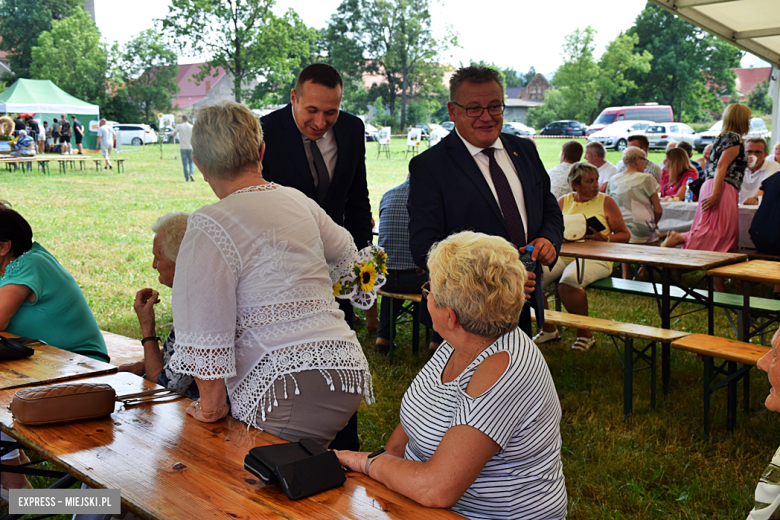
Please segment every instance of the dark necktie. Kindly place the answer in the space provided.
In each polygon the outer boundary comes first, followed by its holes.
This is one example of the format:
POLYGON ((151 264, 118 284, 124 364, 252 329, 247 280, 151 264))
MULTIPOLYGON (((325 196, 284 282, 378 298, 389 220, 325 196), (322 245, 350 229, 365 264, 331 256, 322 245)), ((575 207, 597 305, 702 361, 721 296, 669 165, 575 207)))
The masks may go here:
POLYGON ((519 250, 523 250, 527 244, 523 222, 514 196, 505 174, 495 159, 495 148, 487 148, 482 151, 489 159, 489 171, 491 175, 498 199, 510 236, 512 242, 519 250))
POLYGON ((313 160, 318 179, 317 192, 317 199, 320 204, 324 201, 329 185, 330 180, 328 171, 322 155, 318 147, 317 142, 312 140, 310 141, 313 160))

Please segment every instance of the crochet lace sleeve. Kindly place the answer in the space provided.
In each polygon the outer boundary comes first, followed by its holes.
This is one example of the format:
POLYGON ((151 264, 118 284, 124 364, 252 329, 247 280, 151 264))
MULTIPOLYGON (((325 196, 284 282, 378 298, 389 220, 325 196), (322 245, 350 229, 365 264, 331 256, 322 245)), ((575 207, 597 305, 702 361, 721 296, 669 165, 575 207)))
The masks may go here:
POLYGON ((235 345, 236 309, 236 289, 241 258, 230 238, 217 223, 196 213, 191 218, 177 258, 172 303, 176 342, 175 351, 170 362, 171 369, 182 374, 187 374, 203 379, 217 379, 236 375, 235 345))

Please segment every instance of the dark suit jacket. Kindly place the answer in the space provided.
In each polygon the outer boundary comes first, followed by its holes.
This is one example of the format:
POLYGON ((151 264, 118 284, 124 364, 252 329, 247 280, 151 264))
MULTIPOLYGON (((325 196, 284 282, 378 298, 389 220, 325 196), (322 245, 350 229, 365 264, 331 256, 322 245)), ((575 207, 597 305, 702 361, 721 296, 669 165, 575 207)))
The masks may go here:
MULTIPOLYGON (((372 239, 371 213, 367 185, 365 163, 365 135, 364 124, 360 119, 342 111, 332 129, 335 135, 338 151, 337 160, 331 183, 321 206, 332 219, 351 233, 359 250, 368 245, 372 239)), ((263 160, 263 176, 266 180, 298 189, 313 200, 317 200, 315 184, 306 156, 301 134, 293 118, 291 104, 261 118, 266 148, 263 160)))
MULTIPOLYGON (((468 230, 499 236, 510 240, 509 232, 498 204, 480 169, 457 133, 453 131, 437 145, 416 157, 410 163, 410 192, 408 205, 411 252, 416 264, 422 268, 426 267, 428 251, 433 244, 457 232, 468 230)), ((522 186, 527 216, 526 230, 529 242, 540 237, 548 239, 559 253, 563 238, 563 217, 557 201, 550 190, 550 180, 533 143, 528 140, 502 133, 500 138, 517 171, 522 186)), ((541 288, 541 265, 537 263, 536 273, 537 285, 530 299, 538 317, 543 316, 543 292, 541 288)))

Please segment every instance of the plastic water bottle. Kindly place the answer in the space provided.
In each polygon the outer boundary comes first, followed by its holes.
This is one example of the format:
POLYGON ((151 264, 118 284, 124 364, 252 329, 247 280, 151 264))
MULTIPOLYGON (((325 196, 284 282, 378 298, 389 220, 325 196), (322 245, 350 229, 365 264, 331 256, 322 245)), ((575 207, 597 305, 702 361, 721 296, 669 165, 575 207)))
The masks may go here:
POLYGON ((692 191, 690 187, 692 180, 693 179, 689 178, 686 183, 686 188, 684 197, 684 201, 687 203, 693 202, 693 195, 692 191))
POLYGON ((535 270, 537 261, 532 260, 532 253, 535 246, 527 245, 524 253, 520 256, 520 260, 528 272, 534 272, 535 270))

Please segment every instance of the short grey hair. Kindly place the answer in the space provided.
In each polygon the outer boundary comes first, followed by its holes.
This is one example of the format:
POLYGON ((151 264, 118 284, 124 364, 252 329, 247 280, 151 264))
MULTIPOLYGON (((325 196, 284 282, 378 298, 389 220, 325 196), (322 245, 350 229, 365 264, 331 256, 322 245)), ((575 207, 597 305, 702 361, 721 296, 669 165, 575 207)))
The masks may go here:
POLYGON ((175 263, 177 258, 181 243, 184 237, 187 228, 187 224, 190 214, 186 212, 172 212, 158 218, 151 227, 152 231, 159 235, 163 232, 162 243, 162 252, 169 260, 175 263))
POLYGON ((595 154, 602 159, 606 157, 606 150, 602 143, 596 141, 592 141, 585 146, 586 150, 590 150, 591 152, 595 154))
POLYGON ((21 130, 18 132, 20 137, 22 136, 26 136, 27 134, 26 130, 21 130))
POLYGON ((101 118, 99 122, 100 125, 102 126, 106 124, 107 122, 107 120, 103 118, 101 118))
POLYGON ((636 160, 639 158, 646 158, 647 154, 642 149, 638 147, 630 146, 625 149, 623 153, 622 159, 625 166, 632 165, 636 164, 636 160))
POLYGON ((587 174, 592 173, 599 177, 599 172, 597 168, 589 163, 582 161, 584 162, 577 162, 571 166, 567 179, 570 186, 573 190, 575 184, 580 183, 587 174))
POLYGON ((676 141, 670 141, 667 145, 665 149, 665 151, 668 151, 672 149, 676 148, 679 143, 676 141))

